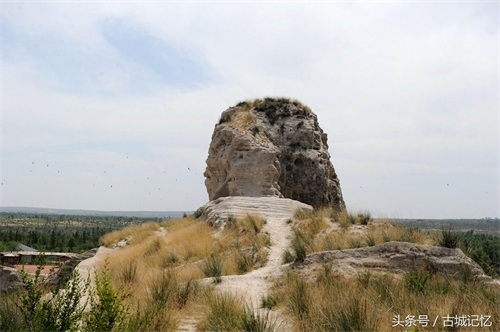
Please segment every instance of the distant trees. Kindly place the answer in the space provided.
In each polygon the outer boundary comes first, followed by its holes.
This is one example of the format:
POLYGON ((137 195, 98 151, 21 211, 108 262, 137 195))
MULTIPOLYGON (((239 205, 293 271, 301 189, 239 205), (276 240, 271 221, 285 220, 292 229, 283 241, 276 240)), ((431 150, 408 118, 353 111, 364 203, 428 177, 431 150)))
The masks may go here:
POLYGON ((0 213, 0 251, 17 251, 18 244, 23 244, 41 251, 70 252, 80 253, 89 250, 98 246, 100 237, 114 229, 122 228, 128 225, 138 223, 154 220, 163 220, 156 218, 145 218, 114 216, 81 216, 59 215, 46 215, 23 213, 0 213))
POLYGON ((111 230, 110 228, 103 228, 99 227, 85 228, 65 232, 53 227, 52 229, 30 230, 27 233, 22 227, 11 227, 7 230, 0 230, 0 251, 16 251, 19 243, 32 247, 40 251, 78 252, 83 252, 98 246, 98 241, 100 237, 111 230))
POLYGON ((458 247, 467 255, 480 265, 487 274, 493 277, 497 277, 500 276, 500 237, 496 235, 484 234, 478 234, 473 231, 467 231, 469 232, 459 234, 458 238, 458 247))

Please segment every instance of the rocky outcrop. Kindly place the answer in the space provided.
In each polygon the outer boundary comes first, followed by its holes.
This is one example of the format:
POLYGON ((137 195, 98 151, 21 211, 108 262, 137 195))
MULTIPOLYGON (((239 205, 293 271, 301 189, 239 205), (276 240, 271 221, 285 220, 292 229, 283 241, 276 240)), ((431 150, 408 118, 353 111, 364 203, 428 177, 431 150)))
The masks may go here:
POLYGON ((94 256, 98 249, 94 248, 88 251, 71 257, 70 259, 63 263, 55 274, 49 276, 48 284, 53 286, 55 285, 60 286, 66 283, 70 279, 73 272, 77 265, 81 262, 94 256))
POLYGON ((423 267, 434 272, 440 272, 456 278, 472 278, 477 280, 492 281, 490 277, 486 276, 482 268, 459 249, 453 249, 441 247, 421 245, 404 242, 389 242, 375 246, 353 249, 327 251, 314 253, 307 256, 304 262, 295 264, 292 268, 305 275, 311 275, 316 270, 321 269, 327 264, 345 276, 355 276, 362 272, 366 271, 399 274, 406 272, 409 268, 423 267))
POLYGON ((316 116, 310 109, 299 102, 283 98, 265 98, 240 103, 222 113, 220 121, 215 127, 210 146, 205 175, 205 182, 210 200, 228 196, 272 196, 290 198, 317 207, 329 206, 341 211, 345 207, 339 181, 331 162, 328 150, 327 136, 320 127, 316 116))
POLYGON ((224 225, 228 218, 232 217, 236 218, 243 217, 248 214, 254 214, 259 215, 265 219, 272 218, 285 219, 292 218, 296 209, 307 209, 312 210, 312 206, 296 201, 290 199, 274 197, 252 197, 234 196, 232 197, 222 197, 209 202, 197 210, 198 215, 213 225, 220 226, 224 225))
POLYGON ((3 292, 17 289, 22 285, 22 281, 19 272, 14 268, 12 268, 4 266, 0 266, 0 292, 3 292))

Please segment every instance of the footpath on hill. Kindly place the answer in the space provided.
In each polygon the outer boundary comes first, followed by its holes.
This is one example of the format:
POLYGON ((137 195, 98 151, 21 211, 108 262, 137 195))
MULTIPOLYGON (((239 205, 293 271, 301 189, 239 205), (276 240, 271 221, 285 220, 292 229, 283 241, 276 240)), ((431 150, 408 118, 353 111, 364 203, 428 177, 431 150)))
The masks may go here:
MULTIPOLYGON (((313 209, 308 205, 289 199, 273 197, 225 197, 209 203, 205 206, 208 217, 213 221, 222 220, 228 216, 243 217, 249 214, 258 214, 267 221, 261 230, 271 237, 267 264, 263 267, 243 275, 231 275, 222 277, 222 282, 215 287, 217 291, 230 293, 240 297, 255 310, 265 310, 260 308, 261 300, 270 290, 272 280, 283 272, 282 253, 289 248, 293 233, 291 227, 287 222, 298 208, 313 209)), ((91 287, 95 287, 94 278, 95 267, 103 264, 108 254, 117 248, 100 247, 94 256, 79 263, 76 268, 84 281, 90 275, 91 287)), ((179 324, 179 331, 196 331, 197 319, 193 317, 185 317, 179 324)), ((199 281, 208 284, 212 282, 214 278, 207 278, 199 281)), ((82 303, 87 299, 88 293, 82 299, 82 303)))
MULTIPOLYGON (((255 310, 260 310, 261 300, 270 290, 272 279, 281 275, 284 267, 282 260, 283 251, 290 247, 293 233, 291 227, 287 222, 298 208, 313 209, 308 205, 289 199, 273 197, 234 197, 221 198, 206 208, 209 218, 223 218, 229 216, 242 217, 248 214, 258 214, 267 221, 261 231, 269 234, 271 243, 267 264, 263 267, 243 275, 231 275, 222 277, 222 282, 216 285, 216 291, 229 293, 239 296, 250 306, 255 310)), ((196 321, 191 317, 181 321, 178 331, 196 331, 196 321)), ((211 283, 214 278, 207 278, 200 281, 206 283, 211 283)))

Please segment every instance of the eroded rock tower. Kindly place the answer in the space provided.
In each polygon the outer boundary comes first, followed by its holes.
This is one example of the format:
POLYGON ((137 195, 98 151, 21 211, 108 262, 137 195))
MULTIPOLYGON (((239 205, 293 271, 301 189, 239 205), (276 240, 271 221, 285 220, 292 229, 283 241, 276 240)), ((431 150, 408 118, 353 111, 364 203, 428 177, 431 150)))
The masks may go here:
POLYGON ((306 106, 297 101, 286 98, 266 98, 242 102, 222 113, 219 123, 215 127, 210 145, 205 174, 205 182, 210 200, 228 196, 273 196, 289 198, 317 207, 331 207, 342 211, 345 207, 338 177, 330 160, 330 155, 328 151, 327 136, 320 127, 316 115, 306 106))

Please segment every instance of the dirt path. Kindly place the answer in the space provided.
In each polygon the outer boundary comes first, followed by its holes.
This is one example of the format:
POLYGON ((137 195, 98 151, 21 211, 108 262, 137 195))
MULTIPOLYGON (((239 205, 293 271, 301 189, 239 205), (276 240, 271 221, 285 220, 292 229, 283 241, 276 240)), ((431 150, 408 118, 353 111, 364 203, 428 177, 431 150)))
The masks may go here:
MULTIPOLYGON (((262 230, 270 235, 271 244, 268 259, 266 266, 243 275, 237 275, 223 276, 221 283, 216 286, 216 289, 221 292, 227 292, 241 297, 255 310, 260 310, 261 299, 269 293, 272 279, 279 276, 282 272, 285 266, 282 262, 282 257, 283 251, 289 248, 293 233, 291 227, 286 221, 292 217, 297 208, 311 208, 310 206, 288 199, 283 199, 272 197, 226 197, 218 204, 210 207, 209 213, 211 217, 232 215, 237 216, 243 216, 249 213, 256 213, 263 217, 267 221, 262 230)), ((196 323, 191 316, 180 322, 179 331, 196 331, 196 323)), ((203 284, 212 282, 212 278, 202 279, 203 284)), ((286 331, 289 327, 282 325, 281 328, 286 331)))
POLYGON ((270 280, 271 279, 280 275, 284 266, 282 262, 282 255, 283 251, 290 247, 290 243, 292 235, 291 227, 286 222, 291 216, 285 216, 281 218, 266 218, 264 214, 263 216, 267 221, 262 230, 263 231, 269 233, 271 241, 271 245, 267 263, 265 267, 255 270, 243 275, 222 276, 222 282, 216 287, 221 291, 230 292, 238 295, 244 298, 249 305, 256 309, 260 308, 261 299, 269 292, 270 280))

